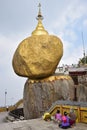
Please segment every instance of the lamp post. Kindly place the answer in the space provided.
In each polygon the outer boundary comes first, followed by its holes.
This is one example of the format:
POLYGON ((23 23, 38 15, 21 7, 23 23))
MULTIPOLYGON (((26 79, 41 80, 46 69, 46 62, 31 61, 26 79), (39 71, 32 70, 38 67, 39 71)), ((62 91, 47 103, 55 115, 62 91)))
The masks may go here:
POLYGON ((6 99, 7 91, 5 89, 5 108, 6 106, 6 99))
POLYGON ((13 105, 13 100, 14 98, 12 96, 11 101, 11 105, 13 105))

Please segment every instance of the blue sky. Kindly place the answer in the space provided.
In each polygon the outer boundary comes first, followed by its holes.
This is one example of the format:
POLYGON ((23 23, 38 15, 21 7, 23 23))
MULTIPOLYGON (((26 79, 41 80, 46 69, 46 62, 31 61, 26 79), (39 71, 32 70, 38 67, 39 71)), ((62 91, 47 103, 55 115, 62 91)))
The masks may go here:
POLYGON ((83 32, 85 51, 87 54, 87 0, 0 0, 0 106, 4 106, 5 104, 5 91, 7 91, 6 100, 6 104, 9 105, 13 104, 17 101, 23 97, 23 93, 24 85, 27 79, 27 78, 20 77, 15 74, 12 67, 12 61, 13 55, 17 47, 22 40, 29 36, 31 36, 32 31, 34 30, 37 24, 36 15, 37 17, 38 11, 38 3, 40 2, 42 6, 41 9, 43 17, 44 17, 43 24, 45 28, 49 33, 50 34, 58 36, 61 40, 62 40, 64 49, 64 53, 59 65, 66 64, 70 65, 74 63, 76 64, 78 61, 83 55, 83 49, 82 32, 83 32))

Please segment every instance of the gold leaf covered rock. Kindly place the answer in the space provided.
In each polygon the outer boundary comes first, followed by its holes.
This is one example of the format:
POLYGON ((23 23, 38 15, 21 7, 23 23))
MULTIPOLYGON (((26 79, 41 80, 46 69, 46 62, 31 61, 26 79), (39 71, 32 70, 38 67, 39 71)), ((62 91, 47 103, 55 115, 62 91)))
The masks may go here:
POLYGON ((16 74, 18 74, 20 76, 27 77, 31 79, 37 79, 44 78, 53 74, 54 73, 55 73, 56 68, 63 54, 63 45, 61 41, 58 37, 50 35, 48 33, 44 28, 42 23, 43 17, 41 13, 41 5, 39 2, 39 10, 37 18, 38 22, 38 23, 35 30, 32 32, 32 36, 27 38, 21 42, 16 50, 15 55, 14 53, 12 64, 13 64, 13 68, 16 74))
POLYGON ((13 57, 13 62, 12 62, 15 73, 21 76, 25 77, 29 77, 31 79, 36 79, 46 77, 52 75, 55 71, 58 64, 63 54, 63 46, 61 41, 58 37, 51 35, 38 35, 36 36, 32 36, 27 38, 21 42, 16 50, 16 51, 13 57))

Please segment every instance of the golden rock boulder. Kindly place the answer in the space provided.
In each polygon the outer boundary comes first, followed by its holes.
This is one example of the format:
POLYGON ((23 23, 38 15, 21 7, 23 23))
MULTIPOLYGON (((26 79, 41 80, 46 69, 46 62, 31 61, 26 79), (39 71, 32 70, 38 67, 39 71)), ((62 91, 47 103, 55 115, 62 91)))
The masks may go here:
POLYGON ((30 78, 31 79, 37 79, 46 77, 52 75, 55 71, 58 64, 63 54, 63 45, 61 41, 58 37, 51 35, 40 35, 36 36, 34 35, 32 36, 27 38, 20 43, 14 54, 12 63, 13 67, 14 70, 17 75, 30 78))

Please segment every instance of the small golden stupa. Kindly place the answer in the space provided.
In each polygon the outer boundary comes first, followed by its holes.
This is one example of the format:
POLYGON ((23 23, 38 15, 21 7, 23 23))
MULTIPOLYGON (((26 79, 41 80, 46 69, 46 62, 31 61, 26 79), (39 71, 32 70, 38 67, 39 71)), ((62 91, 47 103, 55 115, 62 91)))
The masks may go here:
POLYGON ((36 19, 38 20, 38 23, 36 28, 32 33, 32 35, 47 35, 48 33, 44 28, 42 23, 43 17, 41 13, 41 5, 40 2, 38 8, 39 6, 39 10, 38 15, 36 19))
POLYGON ((41 13, 41 4, 39 4, 39 10, 37 18, 38 22, 36 29, 33 31, 31 36, 23 40, 19 45, 14 54, 12 63, 13 67, 14 70, 17 75, 30 78, 31 79, 39 79, 47 77, 55 73, 56 68, 59 63, 60 60, 63 54, 63 45, 61 41, 57 36, 49 35, 47 31, 44 28, 42 23, 43 17, 41 13))

